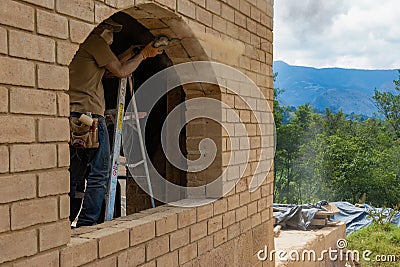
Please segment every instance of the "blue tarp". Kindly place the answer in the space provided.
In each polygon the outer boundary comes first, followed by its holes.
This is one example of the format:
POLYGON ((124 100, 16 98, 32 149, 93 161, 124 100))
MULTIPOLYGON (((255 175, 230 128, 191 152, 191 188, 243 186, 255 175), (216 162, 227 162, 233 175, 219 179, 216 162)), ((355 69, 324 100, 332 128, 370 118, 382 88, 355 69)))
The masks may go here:
MULTIPOLYGON (((362 228, 371 224, 373 219, 369 217, 369 211, 374 210, 379 213, 381 213, 383 208, 375 208, 363 203, 363 207, 361 208, 347 202, 333 202, 340 211, 341 212, 331 217, 331 221, 341 221, 346 223, 346 234, 348 235, 362 228)), ((397 212, 392 219, 391 222, 393 224, 400 227, 400 212, 397 212)), ((392 209, 386 208, 383 212, 384 215, 388 216, 392 209)))

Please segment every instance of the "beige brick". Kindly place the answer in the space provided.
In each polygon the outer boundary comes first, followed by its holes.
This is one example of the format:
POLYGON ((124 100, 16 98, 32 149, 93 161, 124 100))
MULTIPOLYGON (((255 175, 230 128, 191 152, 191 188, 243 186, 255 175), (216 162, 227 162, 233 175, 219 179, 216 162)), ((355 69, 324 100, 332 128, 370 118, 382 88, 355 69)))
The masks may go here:
POLYGON ((79 44, 83 43, 93 29, 95 25, 74 20, 70 20, 69 24, 70 34, 70 38, 72 42, 79 43, 79 44))
POLYGON ((69 171, 67 170, 62 170, 58 171, 54 171, 42 173, 41 172, 38 176, 38 193, 39 197, 42 197, 52 195, 57 195, 70 192, 69 191, 69 171))
POLYGON ((51 267, 58 266, 59 264, 59 253, 58 251, 54 251, 49 253, 38 255, 40 256, 35 256, 20 262, 14 264, 13 267, 24 267, 28 266, 33 267, 51 267))
POLYGON ((0 69, 0 83, 17 85, 28 86, 35 86, 35 66, 33 62, 29 62, 25 60, 11 58, 5 57, 0 57, 0 61, 2 62, 0 69))
POLYGON ((60 196, 59 201, 59 215, 60 219, 64 219, 69 217, 70 209, 69 196, 67 195, 62 195, 64 196, 60 196))
POLYGON ((175 252, 169 253, 156 259, 156 261, 157 267, 169 267, 178 266, 178 251, 173 251, 175 252))
POLYGON ((7 30, 4 28, 0 27, 0 53, 5 54, 7 54, 8 50, 8 45, 7 34, 7 30))
POLYGON ((223 214, 223 228, 225 228, 235 223, 236 221, 236 211, 234 210, 227 212, 223 214))
POLYGON ((182 228, 193 224, 196 223, 196 209, 194 208, 190 208, 192 209, 189 209, 179 213, 178 216, 178 228, 182 228))
POLYGON ((214 246, 215 248, 221 245, 227 241, 228 240, 227 233, 227 229, 222 229, 214 234, 214 246))
POLYGON ((198 222, 212 217, 213 215, 213 206, 211 205, 206 205, 197 208, 197 220, 198 222))
POLYGON ((95 21, 94 20, 94 1, 76 0, 56 0, 56 10, 60 13, 65 14, 84 20, 91 22, 95 21))
POLYGON ((176 4, 177 0, 158 0, 157 2, 164 6, 169 8, 170 9, 175 10, 176 6, 176 4))
POLYGON ((250 17, 256 21, 258 22, 261 21, 261 14, 260 10, 253 6, 251 6, 250 9, 250 17))
POLYGON ((267 197, 267 201, 268 205, 271 205, 273 202, 273 195, 271 195, 267 197))
POLYGON ((189 228, 184 228, 184 229, 174 232, 170 235, 170 250, 172 251, 176 249, 186 245, 189 244, 189 236, 190 236, 189 232, 189 228))
POLYGON ((56 100, 56 94, 52 92, 49 92, 41 90, 34 90, 18 88, 10 88, 10 111, 13 113, 38 114, 49 115, 55 115, 57 111, 56 100))
POLYGON ((10 46, 9 44, 10 55, 14 56, 48 62, 55 62, 55 41, 50 38, 36 35, 20 31, 10 30, 9 34, 9 38, 10 46))
POLYGON ((266 210, 268 205, 267 200, 267 198, 264 198, 260 199, 257 203, 258 208, 257 206, 258 213, 259 212, 261 212, 265 210, 265 208, 266 210))
POLYGON ((33 4, 47 8, 52 9, 54 8, 55 4, 55 0, 24 0, 24 2, 32 3, 33 4))
POLYGON ((128 254, 126 250, 125 249, 122 253, 118 253, 117 256, 118 267, 127 266, 129 266, 128 259, 128 254))
POLYGON ((236 194, 227 198, 228 204, 228 211, 233 210, 239 207, 239 195, 236 194))
POLYGON ((79 44, 75 44, 65 41, 57 41, 56 46, 57 51, 56 52, 56 60, 58 64, 68 66, 72 60, 76 52, 79 48, 79 44))
POLYGON ((0 131, 0 143, 13 143, 22 142, 27 143, 35 141, 35 122, 33 118, 26 117, 12 116, 0 116, 0 125, 8 125, 0 131))
POLYGON ((60 266, 71 267, 81 266, 82 265, 94 261, 97 257, 98 248, 96 239, 76 238, 71 238, 71 240, 65 248, 61 250, 60 255, 60 266))
POLYGON ((235 39, 239 39, 239 26, 235 25, 234 23, 228 22, 227 23, 227 31, 226 31, 228 35, 235 39))
POLYGON ((129 247, 129 230, 127 229, 110 228, 107 228, 83 235, 80 237, 97 239, 99 248, 99 257, 102 258, 122 250, 129 247))
POLYGON ((204 8, 206 7, 206 0, 195 0, 191 1, 193 2, 200 6, 204 8))
POLYGON ((10 168, 11 172, 25 171, 30 170, 36 170, 56 167, 57 163, 57 158, 56 145, 50 144, 34 144, 32 145, 15 145, 10 148, 10 168))
POLYGON ((169 215, 156 221, 156 236, 160 236, 175 231, 177 228, 177 214, 167 214, 169 215))
POLYGON ((142 243, 154 238, 155 236, 155 223, 154 221, 150 221, 143 219, 138 219, 140 220, 131 221, 120 225, 117 227, 128 229, 130 229, 130 246, 134 246, 138 244, 142 243))
POLYGON ((244 233, 250 230, 252 226, 252 223, 251 218, 248 218, 240 222, 240 229, 241 233, 244 233))
POLYGON ((258 213, 254 214, 251 218, 251 225, 253 228, 261 224, 262 220, 261 215, 261 213, 258 213))
POLYGON ((69 147, 69 145, 64 143, 63 144, 59 144, 57 145, 58 151, 58 167, 66 167, 70 165, 69 147))
POLYGON ((8 89, 4 87, 0 87, 0 113, 4 113, 8 112, 8 104, 9 106, 8 99, 8 93, 9 95, 8 89))
POLYGON ((21 229, 36 224, 50 222, 58 220, 58 204, 56 198, 45 198, 43 199, 39 199, 16 203, 11 206, 11 226, 12 230, 21 229))
POLYGON ((66 220, 40 227, 39 230, 39 247, 40 251, 44 251, 67 244, 70 240, 70 224, 69 220, 66 220))
POLYGON ((68 19, 64 17, 57 14, 44 11, 40 10, 37 10, 37 33, 42 34, 63 39, 67 39, 69 34, 68 29, 68 19))
POLYGON ((213 203, 214 212, 214 216, 217 215, 221 214, 227 211, 227 200, 228 199, 224 198, 213 203))
POLYGON ((248 1, 239 1, 239 10, 244 14, 247 16, 250 16, 251 14, 251 6, 248 1))
POLYGON ((223 3, 221 8, 221 12, 222 18, 226 19, 232 22, 234 22, 234 8, 231 7, 223 3))
POLYGON ((38 87, 41 88, 45 89, 62 90, 68 90, 69 86, 69 72, 68 67, 62 67, 53 65, 43 64, 38 64, 38 87))
POLYGON ((225 33, 227 32, 227 21, 219 16, 217 15, 213 15, 212 24, 213 29, 214 29, 220 32, 225 33))
POLYGON ((236 221, 240 221, 246 219, 248 217, 247 210, 247 206, 245 206, 240 208, 236 210, 235 209, 236 215, 236 221))
POLYGON ((198 254, 199 256, 213 249, 213 236, 208 236, 198 241, 198 254))
POLYGON ((253 214, 257 213, 257 202, 253 202, 249 204, 248 207, 248 212, 247 210, 248 216, 254 215, 253 214))
POLYGON ((145 262, 145 246, 144 244, 142 245, 131 248, 127 250, 127 260, 128 266, 137 266, 145 262))
POLYGON ((7 205, 1 205, 0 208, 0 233, 11 230, 10 229, 10 215, 9 206, 7 205))
POLYGON ((202 8, 197 6, 196 9, 196 19, 201 22, 207 26, 211 27, 212 25, 212 13, 202 8))
POLYGON ((70 137, 69 128, 69 120, 66 118, 46 118, 44 119, 39 119, 38 123, 39 135, 39 142, 65 141, 68 141, 70 137))
POLYGON ((0 188, 0 203, 7 203, 15 201, 34 198, 36 195, 36 175, 32 174, 22 174, 20 175, 4 176, 0 178, 2 185, 0 188))
POLYGON ((208 220, 208 226, 207 224, 208 231, 208 235, 212 234, 213 233, 222 229, 222 215, 220 215, 215 217, 214 217, 208 220))
POLYGON ((1 161, 0 168, 0 173, 4 173, 9 172, 9 152, 8 147, 4 146, 0 146, 0 163, 1 161))
POLYGON ((102 3, 95 2, 95 23, 100 23, 115 13, 115 9, 109 6, 102 3))
POLYGON ((26 256, 30 256, 36 254, 38 249, 37 246, 37 234, 35 228, 34 230, 14 232, 6 234, 0 235, 0 246, 1 250, 0 257, 0 264, 4 262, 13 260, 22 257, 26 256))
POLYGON ((184 247, 179 250, 179 263, 180 265, 185 263, 197 257, 197 243, 193 243, 189 245, 184 247))
MULTIPOLYGON (((175 20, 167 20, 169 19, 162 20, 155 18, 145 18, 139 20, 140 24, 141 24, 147 28, 150 29, 160 29, 167 28, 168 26, 167 24, 171 25, 175 25, 174 24, 170 22, 175 20)), ((181 22, 177 22, 177 24, 179 23, 181 22)))
POLYGON ((3 24, 15 27, 33 31, 34 29, 34 9, 27 5, 23 4, 10 0, 2 0, 2 7, 0 10, 0 24, 3 24))
MULTIPOLYGON (((116 8, 121 8, 129 6, 134 4, 133 3, 132 0, 105 0, 100 2, 105 2, 106 4, 116 8)), ((135 3, 136 5, 144 3, 149 3, 145 1, 147 0, 136 0, 135 3)), ((140 11, 139 15, 141 13, 140 11)), ((149 13, 144 13, 147 14, 149 13)))
POLYGON ((228 240, 230 240, 234 238, 239 236, 240 234, 240 223, 237 223, 232 225, 227 228, 228 232, 228 240))
POLYGON ((168 253, 169 249, 169 237, 167 236, 162 236, 164 237, 160 237, 150 240, 146 245, 146 261, 148 261, 158 257, 167 253, 168 253))
POLYGON ((196 7, 194 3, 190 1, 184 0, 177 0, 177 11, 180 13, 185 15, 186 16, 194 19, 196 16, 196 7))
POLYGON ((248 204, 250 201, 250 193, 248 192, 244 192, 239 195, 240 197, 240 206, 242 206, 248 204))
POLYGON ((218 15, 222 14, 221 13, 221 1, 217 0, 207 0, 206 3, 206 9, 218 15))
POLYGON ((191 226, 190 229, 190 242, 193 242, 198 240, 206 236, 207 236, 207 221, 203 221, 203 222, 198 223, 191 226))
POLYGON ((240 26, 244 28, 246 28, 247 24, 246 23, 246 16, 242 14, 237 11, 235 11, 235 18, 234 20, 236 25, 240 26))
POLYGON ((150 262, 145 263, 147 264, 140 265, 140 267, 156 267, 156 261, 154 260, 150 262))
POLYGON ((87 265, 84 266, 86 267, 105 267, 103 266, 112 267, 117 267, 117 258, 115 257, 110 257, 105 259, 99 260, 98 260, 95 262, 91 263, 87 265))
POLYGON ((64 117, 68 117, 70 113, 69 106, 69 95, 65 93, 57 93, 57 103, 58 115, 64 117))

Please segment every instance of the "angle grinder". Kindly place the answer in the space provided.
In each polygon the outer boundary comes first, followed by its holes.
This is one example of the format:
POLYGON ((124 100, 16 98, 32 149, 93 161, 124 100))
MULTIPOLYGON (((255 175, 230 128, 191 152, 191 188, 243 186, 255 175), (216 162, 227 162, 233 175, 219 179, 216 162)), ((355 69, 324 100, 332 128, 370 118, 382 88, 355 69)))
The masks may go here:
POLYGON ((156 37, 153 43, 153 47, 156 48, 168 46, 170 44, 170 40, 168 36, 164 35, 160 35, 156 37))

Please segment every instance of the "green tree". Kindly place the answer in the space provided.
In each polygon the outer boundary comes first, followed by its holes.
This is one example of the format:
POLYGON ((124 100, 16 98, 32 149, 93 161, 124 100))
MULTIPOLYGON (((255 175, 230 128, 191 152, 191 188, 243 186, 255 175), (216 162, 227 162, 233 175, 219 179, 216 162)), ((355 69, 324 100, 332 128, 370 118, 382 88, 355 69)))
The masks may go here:
POLYGON ((395 93, 391 92, 380 92, 376 89, 375 89, 373 98, 375 105, 378 109, 381 114, 383 114, 386 120, 393 128, 396 134, 397 138, 400 138, 400 69, 399 72, 399 79, 393 81, 396 86, 395 89, 395 93))
MULTIPOLYGON (((385 116, 385 120, 375 119, 366 119, 355 114, 347 115, 340 111, 335 113, 326 107, 325 114, 318 114, 308 105, 302 105, 289 111, 288 107, 282 107, 276 97, 274 103, 274 112, 277 129, 277 146, 275 160, 275 183, 274 194, 276 202, 283 203, 297 204, 325 199, 329 201, 342 201, 357 202, 362 195, 366 194, 366 202, 376 206, 394 206, 400 203, 400 166, 398 162, 400 157, 399 95, 391 93, 382 93, 375 91, 374 99, 379 109, 385 116)), ((395 82, 397 92, 400 92, 400 79, 395 82)), ((283 91, 276 89, 276 96, 283 91)))

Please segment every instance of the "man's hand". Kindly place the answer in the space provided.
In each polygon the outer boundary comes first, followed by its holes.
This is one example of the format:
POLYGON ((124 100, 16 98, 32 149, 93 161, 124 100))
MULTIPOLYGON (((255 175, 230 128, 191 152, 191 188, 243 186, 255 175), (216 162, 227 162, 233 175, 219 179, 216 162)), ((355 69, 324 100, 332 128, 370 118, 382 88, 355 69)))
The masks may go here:
POLYGON ((151 57, 154 57, 158 55, 163 53, 163 49, 161 48, 154 48, 153 46, 153 42, 149 42, 151 43, 147 44, 145 48, 140 52, 144 59, 151 57))

